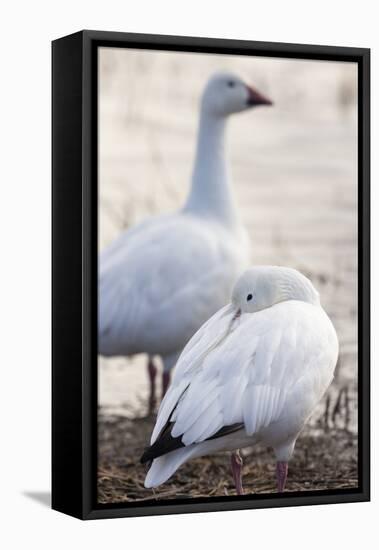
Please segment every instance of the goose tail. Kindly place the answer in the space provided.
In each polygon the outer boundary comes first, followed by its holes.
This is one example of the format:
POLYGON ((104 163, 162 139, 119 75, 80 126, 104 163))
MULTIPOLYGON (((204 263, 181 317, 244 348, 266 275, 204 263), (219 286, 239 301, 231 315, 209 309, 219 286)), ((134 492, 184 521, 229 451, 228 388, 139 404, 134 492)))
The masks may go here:
POLYGON ((194 444, 192 446, 181 448, 154 459, 148 472, 145 479, 144 486, 147 488, 155 488, 167 481, 176 471, 176 470, 194 454, 196 449, 194 444))

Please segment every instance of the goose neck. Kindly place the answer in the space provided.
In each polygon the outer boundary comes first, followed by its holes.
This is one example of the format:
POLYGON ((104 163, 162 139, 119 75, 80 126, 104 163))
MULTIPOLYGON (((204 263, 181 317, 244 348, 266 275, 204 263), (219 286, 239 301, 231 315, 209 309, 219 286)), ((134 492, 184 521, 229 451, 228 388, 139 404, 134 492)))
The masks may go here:
POLYGON ((228 170, 225 152, 225 137, 227 121, 226 117, 216 116, 203 110, 200 117, 196 151, 191 190, 185 208, 197 214, 216 218, 226 224, 235 224, 237 219, 233 196, 228 174, 228 170))

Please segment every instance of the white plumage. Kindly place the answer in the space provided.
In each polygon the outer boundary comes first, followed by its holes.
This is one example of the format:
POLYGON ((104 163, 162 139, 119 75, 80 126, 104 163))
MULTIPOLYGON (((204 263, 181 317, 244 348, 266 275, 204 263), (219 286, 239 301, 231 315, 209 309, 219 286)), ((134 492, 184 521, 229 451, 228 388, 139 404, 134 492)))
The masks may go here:
POLYGON ((336 334, 331 322, 320 304, 318 294, 308 279, 293 269, 276 267, 256 267, 246 272, 238 281, 233 292, 232 303, 221 309, 197 332, 187 345, 179 358, 172 383, 161 405, 151 440, 151 447, 146 451, 144 460, 154 459, 145 481, 145 487, 154 487, 166 481, 182 463, 191 458, 223 450, 233 451, 260 441, 274 449, 279 467, 278 478, 280 489, 284 488, 285 477, 279 481, 280 471, 290 458, 297 438, 306 421, 331 382, 338 354, 338 344, 336 334), (175 449, 165 454, 168 445, 175 449))
POLYGON ((128 355, 143 351, 150 354, 166 355, 180 351, 201 324, 225 302, 225 295, 229 294, 232 285, 246 261, 247 249, 243 234, 239 235, 245 247, 237 246, 237 232, 228 230, 216 222, 198 219, 189 213, 178 213, 151 220, 148 224, 125 233, 113 246, 112 254, 106 250, 101 262, 100 281, 100 352, 105 355, 128 355))
MULTIPOLYGON (((228 177, 224 149, 224 133, 228 115, 256 106, 271 103, 232 74, 221 74, 212 78, 206 87, 202 100, 198 140, 191 189, 187 202, 181 210, 173 214, 155 217, 124 233, 101 254, 99 272, 99 353, 106 356, 134 354, 144 352, 150 356, 161 355, 166 373, 174 365, 181 350, 200 325, 227 301, 233 284, 248 262, 249 250, 247 235, 238 218, 228 177)), ((155 368, 150 362, 151 392, 150 406, 154 403, 155 368)))

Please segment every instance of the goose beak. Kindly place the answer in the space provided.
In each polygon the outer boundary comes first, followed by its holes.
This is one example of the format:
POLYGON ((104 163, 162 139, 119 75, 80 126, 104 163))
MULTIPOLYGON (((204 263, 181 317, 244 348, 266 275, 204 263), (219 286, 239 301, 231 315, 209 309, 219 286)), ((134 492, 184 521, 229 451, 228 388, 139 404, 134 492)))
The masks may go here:
POLYGON ((233 321, 237 319, 241 316, 241 310, 239 307, 235 313, 232 319, 233 321))
POLYGON ((248 93, 248 99, 247 104, 250 106, 255 106, 264 105, 269 106, 273 105, 273 102, 262 94, 256 90, 252 87, 248 86, 246 86, 248 93))

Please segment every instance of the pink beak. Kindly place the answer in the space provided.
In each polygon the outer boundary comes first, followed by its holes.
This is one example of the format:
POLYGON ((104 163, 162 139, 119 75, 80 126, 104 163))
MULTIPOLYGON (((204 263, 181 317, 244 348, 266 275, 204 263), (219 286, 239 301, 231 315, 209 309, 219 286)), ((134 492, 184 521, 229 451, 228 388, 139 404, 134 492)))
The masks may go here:
POLYGON ((237 319, 241 316, 241 309, 238 309, 235 313, 232 319, 233 321, 237 319))
POLYGON ((273 102, 262 94, 256 90, 252 87, 248 86, 246 86, 248 93, 248 105, 252 106, 256 106, 263 105, 269 106, 273 105, 273 102))

